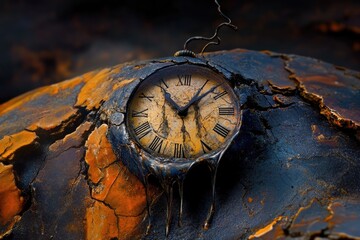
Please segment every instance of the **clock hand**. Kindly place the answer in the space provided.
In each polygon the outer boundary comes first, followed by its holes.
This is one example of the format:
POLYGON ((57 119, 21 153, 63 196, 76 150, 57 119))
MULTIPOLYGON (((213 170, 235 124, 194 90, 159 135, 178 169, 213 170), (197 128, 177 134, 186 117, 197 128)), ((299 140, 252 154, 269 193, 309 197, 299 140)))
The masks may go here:
POLYGON ((160 86, 163 92, 164 92, 165 100, 169 103, 172 108, 178 112, 180 111, 180 106, 171 98, 171 94, 167 92, 164 88, 160 86))
POLYGON ((212 92, 218 87, 222 84, 219 84, 213 87, 203 94, 199 96, 198 96, 203 87, 199 89, 197 93, 194 96, 188 103, 187 105, 181 108, 180 109, 178 112, 179 115, 182 116, 186 116, 188 111, 189 107, 196 102, 200 101, 203 98, 207 95, 212 92))
POLYGON ((199 95, 200 93, 203 89, 209 80, 205 80, 207 81, 200 87, 196 93, 190 100, 186 106, 182 107, 178 113, 181 116, 186 116, 187 114, 187 110, 194 101, 199 95), (182 110, 183 109, 185 110, 182 110))
POLYGON ((194 100, 195 99, 197 98, 204 87, 208 81, 208 80, 202 85, 201 89, 200 87, 196 93, 184 108, 189 105, 189 107, 194 100))

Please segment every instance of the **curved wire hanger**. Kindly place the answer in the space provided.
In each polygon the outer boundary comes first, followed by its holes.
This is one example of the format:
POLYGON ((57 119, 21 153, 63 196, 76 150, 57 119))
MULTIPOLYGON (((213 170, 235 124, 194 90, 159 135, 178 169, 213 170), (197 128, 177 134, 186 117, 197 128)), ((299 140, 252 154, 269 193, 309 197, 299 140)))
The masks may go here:
POLYGON ((221 38, 219 37, 219 33, 220 29, 224 27, 228 27, 234 30, 238 30, 237 26, 233 25, 231 19, 226 15, 222 12, 221 7, 217 0, 213 0, 217 6, 217 10, 220 15, 224 18, 226 19, 226 21, 219 24, 216 28, 214 33, 211 37, 197 36, 191 37, 185 41, 183 50, 181 50, 175 53, 174 56, 185 56, 183 55, 191 56, 195 57, 195 53, 188 49, 188 46, 190 42, 197 40, 207 41, 207 42, 202 49, 200 53, 201 54, 203 54, 207 47, 211 45, 219 45, 221 42, 221 38))

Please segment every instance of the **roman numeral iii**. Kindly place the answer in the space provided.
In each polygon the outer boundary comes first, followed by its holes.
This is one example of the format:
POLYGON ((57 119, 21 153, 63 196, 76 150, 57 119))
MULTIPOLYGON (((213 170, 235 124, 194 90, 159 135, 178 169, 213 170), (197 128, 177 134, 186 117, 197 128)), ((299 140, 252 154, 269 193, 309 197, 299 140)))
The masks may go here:
POLYGON ((214 131, 221 136, 225 138, 229 133, 231 131, 227 129, 221 125, 217 123, 213 129, 213 131, 214 131))
POLYGON ((219 115, 234 115, 234 108, 232 107, 220 107, 219 110, 219 115))

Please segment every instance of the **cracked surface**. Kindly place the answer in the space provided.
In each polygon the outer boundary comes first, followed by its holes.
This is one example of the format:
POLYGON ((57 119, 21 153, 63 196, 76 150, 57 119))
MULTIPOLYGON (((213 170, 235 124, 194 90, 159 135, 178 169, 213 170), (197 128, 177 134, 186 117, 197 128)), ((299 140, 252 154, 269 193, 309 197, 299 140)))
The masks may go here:
POLYGON ((261 239, 289 239, 293 238, 308 239, 360 239, 360 232, 359 228, 360 220, 358 213, 360 209, 360 204, 359 199, 353 199, 329 199, 327 203, 320 203, 317 199, 313 199, 308 205, 300 208, 293 218, 289 218, 278 221, 282 217, 277 217, 269 226, 268 231, 258 231, 257 237, 261 237, 261 239))
MULTIPOLYGON (((126 239, 160 239, 164 237, 165 210, 166 202, 156 183, 150 184, 153 226, 146 236, 147 217, 145 187, 137 177, 136 167, 131 165, 133 155, 125 151, 119 153, 119 146, 129 144, 123 136, 117 136, 116 141, 109 142, 109 127, 123 128, 127 99, 140 81, 163 67, 188 62, 213 68, 225 75, 237 86, 237 93, 242 103, 243 121, 241 131, 225 154, 218 170, 217 191, 217 209, 211 227, 205 232, 201 227, 209 206, 211 188, 207 172, 199 167, 190 172, 185 181, 182 227, 175 227, 177 216, 173 219, 169 239, 243 239, 259 237, 265 239, 359 238, 360 163, 359 126, 359 73, 308 58, 298 56, 243 50, 233 50, 206 54, 196 59, 180 58, 169 58, 138 63, 130 63, 97 71, 57 84, 35 90, 18 97, 0 106, 0 238, 17 239, 32 237, 38 239, 109 239, 113 238, 126 239)), ((178 208, 178 200, 175 195, 174 208, 178 208)))
POLYGON ((15 152, 34 143, 38 137, 35 133, 27 131, 21 131, 21 132, 7 136, 4 136, 0 141, 0 161, 11 160, 15 157, 14 156, 15 152))
POLYGON ((78 96, 75 106, 80 106, 84 107, 88 110, 94 109, 98 109, 103 101, 108 100, 111 95, 110 93, 122 87, 127 84, 131 83, 135 79, 124 79, 118 78, 114 80, 116 81, 111 81, 112 74, 115 74, 121 71, 122 66, 120 65, 117 67, 112 69, 108 68, 103 69, 95 73, 88 73, 89 79, 82 88, 78 96))
POLYGON ((360 80, 359 76, 346 74, 346 69, 340 68, 327 63, 322 62, 316 59, 292 56, 286 60, 286 69, 291 73, 290 78, 295 80, 297 84, 297 87, 303 97, 314 104, 318 105, 321 114, 322 114, 333 124, 343 128, 353 130, 358 138, 360 138, 360 80))
POLYGON ((15 183, 15 177, 13 173, 13 169, 11 165, 6 166, 0 162, 0 239, 4 235, 11 230, 15 223, 20 220, 19 214, 21 211, 24 203, 24 199, 21 195, 21 191, 17 187, 15 183))
MULTIPOLYGON (((86 143, 87 149, 85 159, 86 163, 89 165, 88 174, 90 182, 91 196, 97 201, 92 207, 87 210, 87 230, 89 239, 98 239, 100 233, 103 239, 109 239, 113 237, 117 237, 123 239, 133 238, 142 234, 141 229, 143 220, 146 216, 146 195, 144 186, 135 175, 131 174, 122 163, 118 161, 106 136, 109 127, 105 124, 102 124, 91 133, 86 143)), ((148 194, 153 197, 159 193, 152 187, 148 194)))

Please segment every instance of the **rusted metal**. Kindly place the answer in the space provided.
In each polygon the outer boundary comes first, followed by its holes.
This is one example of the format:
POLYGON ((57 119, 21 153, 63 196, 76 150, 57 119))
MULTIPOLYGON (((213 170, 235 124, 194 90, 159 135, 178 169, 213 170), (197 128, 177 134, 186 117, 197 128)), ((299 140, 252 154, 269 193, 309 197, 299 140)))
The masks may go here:
MULTIPOLYGON (((124 128, 127 101, 133 90, 142 80, 164 67, 187 63, 216 70, 233 82, 240 99, 243 115, 240 133, 229 146, 218 169, 216 192, 217 208, 211 225, 208 230, 203 230, 202 225, 211 203, 211 180, 207 169, 200 165, 190 171, 184 182, 182 227, 176 226, 177 216, 173 217, 168 239, 243 239, 260 237, 266 239, 307 237, 358 238, 360 186, 358 174, 360 170, 359 116, 360 106, 360 77, 359 73, 306 57, 238 49, 230 51, 208 53, 198 58, 172 57, 141 62, 127 63, 85 74, 79 77, 27 93, 0 105, 0 238, 19 239, 31 237, 35 239, 61 238, 74 239, 138 239, 162 239, 165 235, 166 207, 164 194, 156 179, 149 179, 149 187, 147 191, 141 180, 133 174, 135 166, 132 162, 134 149, 128 145, 129 141, 122 132, 111 130, 124 128), (148 227, 147 203, 151 208, 152 226, 148 227)), ((174 195, 174 209, 180 206, 179 196, 174 195)))

